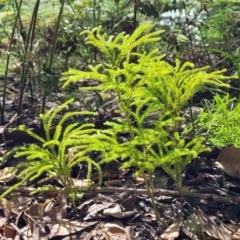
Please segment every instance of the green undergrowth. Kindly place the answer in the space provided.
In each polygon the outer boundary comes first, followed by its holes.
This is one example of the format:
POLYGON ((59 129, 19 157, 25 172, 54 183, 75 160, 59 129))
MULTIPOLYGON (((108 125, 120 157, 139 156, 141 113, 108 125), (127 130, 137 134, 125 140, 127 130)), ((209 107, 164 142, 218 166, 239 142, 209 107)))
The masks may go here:
POLYGON ((129 159, 123 163, 123 168, 137 167, 137 174, 142 174, 147 172, 152 174, 155 168, 160 166, 176 181, 178 189, 181 190, 182 186, 181 176, 184 168, 191 160, 197 157, 200 152, 208 150, 205 144, 205 138, 200 135, 196 135, 190 140, 186 141, 187 136, 192 130, 191 126, 187 127, 184 131, 180 130, 184 119, 182 112, 195 93, 201 91, 206 91, 207 87, 212 88, 229 87, 229 85, 223 82, 228 78, 222 75, 226 70, 210 72, 207 72, 208 67, 194 68, 194 64, 187 62, 182 64, 176 58, 175 67, 162 60, 164 56, 159 55, 158 51, 154 49, 149 52, 137 52, 137 48, 147 44, 160 42, 160 35, 163 31, 157 31, 151 32, 153 24, 142 24, 131 36, 121 33, 115 37, 101 34, 101 27, 96 28, 91 31, 86 31, 82 32, 87 36, 87 43, 96 46, 102 53, 106 62, 95 66, 89 66, 90 71, 86 72, 70 69, 61 80, 65 82, 63 88, 77 81, 95 80, 99 80, 99 85, 92 87, 83 87, 80 91, 89 91, 114 92, 120 104, 119 112, 124 113, 125 118, 114 122, 107 122, 108 129, 101 131, 102 138, 106 141, 101 141, 102 159, 103 162, 108 162, 120 157, 122 159, 129 159), (128 142, 120 143, 116 137, 124 131, 129 131, 131 138, 128 142), (150 115, 154 114, 158 117, 152 122, 151 127, 145 127, 150 115))
MULTIPOLYGON (((50 110, 45 113, 40 115, 45 134, 45 139, 23 125, 16 128, 16 130, 20 130, 35 138, 41 144, 31 144, 28 146, 18 146, 14 148, 5 155, 2 160, 4 161, 13 154, 15 158, 25 158, 26 160, 16 166, 19 171, 18 177, 22 180, 20 182, 14 185, 1 195, 2 198, 18 187, 25 184, 26 182, 35 180, 44 173, 58 181, 65 188, 73 203, 75 198, 75 193, 73 192, 74 184, 71 178, 71 171, 72 167, 80 162, 85 161, 88 166, 87 178, 90 180, 93 166, 98 170, 100 182, 98 183, 101 184, 102 174, 100 166, 87 155, 92 151, 92 145, 94 141, 94 135, 96 131, 94 128, 94 124, 90 123, 81 124, 75 123, 65 126, 67 121, 73 117, 85 115, 96 115, 96 113, 86 111, 84 112, 69 112, 64 114, 56 126, 53 126, 53 122, 59 112, 67 107, 74 99, 70 99, 59 107, 50 110)), ((37 189, 37 191, 48 190, 50 189, 45 187, 37 189)))
MULTIPOLYGON (((123 161, 122 168, 135 167, 140 175, 152 175, 156 167, 162 167, 175 182, 178 190, 182 192, 182 173, 186 165, 204 151, 210 150, 206 145, 206 139, 200 130, 196 134, 189 138, 193 131, 193 125, 189 124, 183 129, 182 125, 186 123, 183 113, 189 102, 196 93, 208 89, 228 88, 230 86, 225 81, 231 78, 223 75, 227 70, 208 72, 208 67, 196 68, 189 62, 181 63, 177 58, 174 67, 163 60, 164 55, 159 55, 157 48, 147 52, 143 51, 145 46, 149 49, 152 43, 161 45, 160 36, 163 31, 153 31, 154 25, 150 23, 139 25, 132 35, 121 33, 115 36, 109 36, 101 32, 101 27, 96 28, 82 32, 87 38, 87 43, 93 45, 102 53, 103 59, 102 63, 90 66, 88 71, 82 71, 71 69, 62 75, 63 89, 76 82, 87 81, 91 82, 96 80, 100 83, 96 86, 81 87, 81 91, 97 91, 101 93, 110 93, 115 95, 119 104, 118 111, 123 117, 115 121, 107 121, 104 129, 95 129, 93 124, 84 124, 80 126, 76 123, 70 124, 64 130, 63 123, 74 115, 97 114, 86 112, 69 112, 60 120, 52 137, 50 133, 50 128, 57 113, 73 100, 70 100, 55 110, 51 110, 41 116, 46 135, 46 139, 41 138, 22 125, 18 128, 38 139, 41 145, 32 144, 28 146, 16 147, 6 155, 4 159, 15 152, 15 157, 26 157, 26 161, 16 167, 21 170, 19 174, 21 181, 4 193, 2 197, 21 185, 36 178, 45 172, 50 176, 59 179, 64 187, 69 191, 70 196, 74 196, 75 189, 70 174, 71 167, 82 161, 86 161, 88 165, 88 172, 87 177, 90 181, 93 166, 98 170, 101 184, 101 165, 119 159, 123 161), (102 159, 98 163, 88 156, 93 151, 97 151, 102 159), (119 136, 124 132, 129 132, 129 141, 119 142, 119 136), (65 154, 71 147, 71 158, 65 154), (151 118, 154 114, 155 118, 151 118)), ((207 122, 204 127, 208 129, 207 122)))
POLYGON ((230 145, 234 145, 236 147, 240 147, 240 120, 239 116, 240 110, 240 102, 235 98, 231 98, 228 93, 227 95, 223 96, 216 95, 212 103, 207 102, 204 107, 200 112, 198 117, 195 121, 196 128, 199 134, 204 135, 208 144, 214 146, 225 147, 230 145))

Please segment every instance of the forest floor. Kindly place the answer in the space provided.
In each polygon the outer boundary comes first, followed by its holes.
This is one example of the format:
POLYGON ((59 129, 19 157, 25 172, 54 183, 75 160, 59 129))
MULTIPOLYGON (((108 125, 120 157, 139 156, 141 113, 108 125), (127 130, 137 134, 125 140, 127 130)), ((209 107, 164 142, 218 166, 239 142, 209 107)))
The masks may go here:
MULTIPOLYGON (((79 190, 79 198, 74 207, 70 202, 65 190, 56 179, 49 179, 47 175, 42 175, 36 180, 18 188, 5 198, 1 198, 0 225, 1 239, 39 239, 43 240, 52 239, 120 240, 183 239, 218 239, 222 240, 235 239, 240 239, 240 227, 239 223, 240 213, 240 169, 239 161, 240 149, 230 146, 222 149, 215 147, 211 152, 203 154, 189 164, 183 174, 183 182, 182 195, 177 191, 175 183, 161 168, 157 168, 152 176, 153 182, 153 191, 149 193, 144 183, 144 179, 140 177, 134 177, 135 169, 121 169, 122 162, 117 160, 103 166, 103 185, 99 186, 97 173, 93 173, 91 186, 86 185, 86 174, 87 166, 82 163, 72 169, 72 177, 74 184, 79 190), (53 187, 60 187, 61 190, 43 191, 33 195, 29 194, 38 188, 44 186, 53 187), (151 193, 154 193, 154 201, 161 220, 157 219, 152 202, 151 193)), ((6 115, 7 123, 1 130, 1 156, 15 146, 27 145, 31 144, 33 139, 22 132, 10 132, 9 129, 15 127, 18 89, 12 84, 6 103, 6 115)), ((39 134, 45 135, 43 129, 41 129, 38 114, 41 108, 41 103, 37 96, 32 97, 26 94, 24 98, 24 105, 23 123, 39 134)), ((1 193, 19 181, 16 171, 9 172, 10 169, 26 159, 15 159, 11 157, 0 165, 1 193)), ((46 105, 48 109, 56 107, 60 102, 55 97, 49 96, 46 105)), ((79 97, 79 103, 83 103, 86 96, 79 97)), ((108 112, 106 118, 111 118, 108 112)))

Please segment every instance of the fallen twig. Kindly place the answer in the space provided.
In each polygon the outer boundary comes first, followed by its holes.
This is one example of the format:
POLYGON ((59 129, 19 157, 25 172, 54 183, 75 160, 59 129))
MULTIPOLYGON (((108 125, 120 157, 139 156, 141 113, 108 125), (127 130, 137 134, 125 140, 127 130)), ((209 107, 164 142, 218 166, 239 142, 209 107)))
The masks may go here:
MULTIPOLYGON (((86 197, 87 196, 99 193, 116 193, 131 192, 140 195, 149 195, 147 189, 126 188, 122 187, 96 187, 90 186, 89 188, 85 188, 79 189, 76 191, 84 193, 86 197)), ((231 203, 232 204, 234 203, 239 204, 240 202, 240 197, 232 196, 228 195, 224 196, 220 196, 216 194, 208 194, 200 193, 188 192, 184 192, 182 193, 184 197, 192 198, 196 198, 206 200, 211 200, 227 204, 231 203)), ((168 190, 162 189, 157 189, 153 192, 155 197, 164 196, 174 197, 179 198, 181 194, 177 191, 168 190)), ((19 188, 14 190, 13 192, 18 192, 22 194, 31 195, 31 191, 32 192, 37 190, 35 188, 27 187, 21 187, 19 188)), ((46 190, 48 191, 44 191, 44 194, 48 196, 54 197, 58 195, 59 191, 57 190, 46 190)), ((6 186, 2 186, 0 190, 0 192, 4 192, 9 188, 6 186)))

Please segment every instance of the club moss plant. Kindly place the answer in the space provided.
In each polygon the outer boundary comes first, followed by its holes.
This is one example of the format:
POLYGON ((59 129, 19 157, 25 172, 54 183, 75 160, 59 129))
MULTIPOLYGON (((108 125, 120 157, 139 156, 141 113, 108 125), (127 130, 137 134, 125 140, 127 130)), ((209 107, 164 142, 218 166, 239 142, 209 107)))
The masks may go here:
POLYGON ((224 147, 231 145, 233 145, 236 147, 240 147, 240 120, 239 116, 240 110, 240 103, 238 99, 234 98, 230 98, 229 94, 225 95, 216 95, 212 103, 206 102, 205 106, 201 110, 198 117, 196 119, 195 124, 199 134, 205 135, 205 137, 209 145, 224 147))
MULTIPOLYGON (((74 205, 74 199, 76 195, 74 192, 74 184, 71 177, 71 170, 73 166, 83 161, 87 162, 88 168, 87 178, 90 180, 93 166, 98 170, 100 182, 101 185, 102 174, 100 166, 88 156, 88 152, 92 149, 90 145, 94 142, 93 139, 96 131, 94 128, 94 124, 90 123, 86 123, 79 126, 78 123, 73 123, 66 126, 66 121, 75 116, 90 115, 96 115, 96 113, 86 111, 84 112, 66 112, 56 126, 52 124, 57 115, 71 103, 74 99, 70 99, 55 109, 50 110, 40 116, 45 133, 45 137, 44 138, 36 134, 30 129, 22 125, 16 128, 15 130, 21 130, 36 139, 40 144, 31 144, 28 146, 19 146, 14 148, 5 155, 2 160, 5 161, 10 156, 14 154, 14 158, 24 158, 23 162, 17 165, 19 172, 18 176, 21 180, 16 184, 11 187, 0 196, 3 197, 18 187, 41 176, 45 172, 49 177, 54 178, 63 185, 74 205), (55 132, 52 135, 51 132, 55 132)), ((44 188, 39 188, 38 191, 50 189, 46 187, 44 188)))
MULTIPOLYGON (((194 94, 199 91, 204 91, 208 88, 230 87, 223 81, 230 78, 222 75, 227 70, 207 72, 208 67, 194 68, 194 64, 187 62, 182 64, 176 59, 174 66, 164 61, 164 55, 160 55, 156 48, 149 52, 144 52, 144 46, 161 46, 160 35, 163 31, 154 31, 154 24, 148 23, 139 26, 132 35, 121 33, 115 36, 108 36, 101 32, 101 27, 96 28, 82 32, 87 38, 87 43, 93 45, 102 53, 104 61, 94 66, 89 66, 89 71, 82 71, 71 69, 63 74, 62 82, 64 88, 71 84, 76 82, 96 80, 100 83, 96 86, 81 87, 81 91, 98 91, 102 93, 114 93, 118 101, 118 110, 123 117, 115 121, 105 122, 106 128, 102 129, 95 129, 93 124, 87 123, 79 126, 76 122, 63 128, 65 121, 75 115, 95 114, 91 112, 69 112, 64 115, 56 127, 55 133, 51 136, 50 131, 53 121, 58 113, 70 103, 72 99, 57 108, 40 115, 47 138, 42 138, 23 126, 16 128, 28 133, 39 141, 40 145, 34 144, 15 148, 4 156, 3 160, 15 152, 15 157, 26 157, 25 161, 18 165, 20 181, 0 196, 2 197, 26 182, 34 180, 43 173, 47 173, 51 177, 58 179, 66 189, 74 205, 75 189, 70 174, 71 168, 76 164, 82 161, 86 161, 88 165, 88 172, 87 177, 90 181, 93 166, 98 170, 100 184, 102 178, 101 165, 116 159, 122 159, 124 168, 136 167, 138 174, 152 176, 155 167, 162 167, 176 183, 177 189, 182 193, 182 172, 187 164, 200 153, 207 150, 203 136, 196 135, 186 142, 186 138, 191 130, 189 127, 182 130, 181 126, 184 121, 183 111, 194 94), (100 162, 96 163, 88 154, 96 150, 101 156, 100 162), (129 141, 119 141, 119 136, 124 132, 129 132, 129 141), (66 153, 70 147, 72 152, 70 156, 66 153)), ((147 186, 153 201, 153 185, 149 183, 145 177, 147 186)))
POLYGON ((107 36, 107 34, 101 33, 101 26, 81 33, 87 37, 87 43, 93 45, 102 53, 104 61, 100 64, 93 66, 89 66, 89 71, 80 71, 75 69, 71 69, 63 74, 63 78, 60 80, 64 82, 64 88, 73 83, 89 80, 89 82, 96 80, 100 82, 98 86, 81 87, 81 91, 99 91, 103 93, 110 92, 114 92, 119 104, 118 111, 126 117, 114 122, 106 122, 107 129, 97 133, 100 140, 98 150, 102 152, 102 163, 111 161, 117 158, 124 160, 122 168, 137 167, 137 174, 152 173, 156 167, 161 166, 176 182, 177 188, 181 193, 182 185, 182 172, 185 166, 201 152, 208 150, 204 142, 204 137, 196 135, 190 140, 185 141, 191 129, 181 130, 181 125, 184 120, 182 112, 196 92, 200 91, 204 91, 208 88, 215 89, 229 87, 229 85, 223 82, 231 77, 222 76, 226 70, 207 72, 208 67, 194 68, 194 64, 189 62, 181 63, 177 58, 174 67, 163 60, 164 56, 159 54, 159 51, 155 49, 149 52, 144 52, 144 44, 155 46, 157 42, 160 46, 160 35, 162 31, 153 31, 154 25, 150 23, 146 23, 139 26, 132 35, 121 33, 116 36, 107 36), (118 136, 123 132, 128 132, 130 135, 130 140, 122 143, 118 142, 118 136), (155 119, 151 120, 150 115, 156 115, 155 119), (151 126, 147 126, 149 121, 151 126))

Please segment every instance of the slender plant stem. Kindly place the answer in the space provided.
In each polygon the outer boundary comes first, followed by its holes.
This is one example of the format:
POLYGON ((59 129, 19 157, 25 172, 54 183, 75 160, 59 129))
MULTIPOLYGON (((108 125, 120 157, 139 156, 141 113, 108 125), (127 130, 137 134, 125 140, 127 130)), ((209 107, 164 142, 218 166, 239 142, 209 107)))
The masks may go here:
POLYGON ((148 178, 145 173, 143 176, 146 187, 148 192, 151 199, 152 204, 154 211, 155 214, 158 221, 159 222, 163 224, 164 226, 168 226, 167 223, 162 220, 161 219, 156 205, 154 196, 153 183, 152 174, 150 174, 148 178))
MULTIPOLYGON (((7 54, 7 60, 6 64, 4 80, 3 93, 3 98, 0 110, 1 112, 1 124, 4 125, 5 123, 4 113, 5 111, 5 101, 7 86, 7 80, 9 67, 11 54, 7 54)), ((12 45, 14 37, 15 31, 17 27, 18 20, 20 19, 20 11, 22 4, 23 0, 21 0, 18 6, 16 2, 17 9, 17 13, 15 19, 14 24, 11 35, 10 40, 8 51, 10 53, 12 49, 12 45)))
POLYGON ((36 23, 37 16, 40 3, 40 0, 38 0, 35 5, 33 12, 31 21, 28 33, 27 38, 24 49, 24 60, 21 73, 20 95, 19 97, 17 113, 17 117, 18 117, 17 121, 17 125, 20 125, 21 123, 22 118, 18 116, 21 116, 22 114, 22 106, 23 96, 26 84, 27 67, 26 66, 28 60, 27 59, 27 54, 31 51, 33 42, 34 34, 35 31, 34 31, 36 23))
MULTIPOLYGON (((55 30, 53 39, 51 51, 49 61, 47 67, 47 69, 51 74, 53 65, 55 52, 57 39, 58 38, 58 34, 61 18, 62 20, 62 17, 64 9, 65 0, 62 0, 61 3, 60 11, 59 12, 57 21, 55 26, 55 30)), ((44 89, 44 91, 42 107, 41 111, 42 113, 43 114, 45 110, 46 98, 48 94, 49 89, 44 89)))

